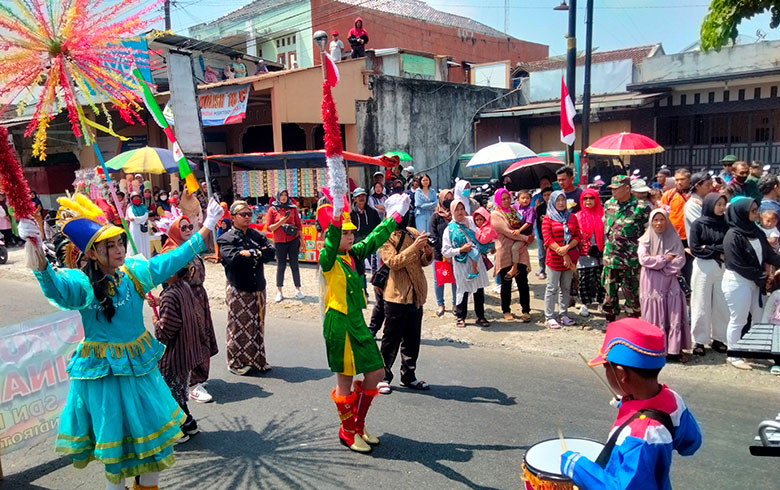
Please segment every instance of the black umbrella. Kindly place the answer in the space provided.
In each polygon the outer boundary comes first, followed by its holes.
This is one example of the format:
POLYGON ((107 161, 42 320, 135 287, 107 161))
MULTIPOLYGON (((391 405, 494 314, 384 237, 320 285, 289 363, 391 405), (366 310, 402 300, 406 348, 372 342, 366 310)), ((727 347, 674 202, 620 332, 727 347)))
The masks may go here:
POLYGON ((552 182, 556 180, 556 171, 565 165, 565 163, 555 158, 551 157, 540 156, 523 159, 512 164, 507 169, 503 174, 505 181, 507 177, 511 180, 504 185, 509 190, 514 191, 524 189, 534 189, 539 187, 539 183, 542 178, 546 177, 552 182))

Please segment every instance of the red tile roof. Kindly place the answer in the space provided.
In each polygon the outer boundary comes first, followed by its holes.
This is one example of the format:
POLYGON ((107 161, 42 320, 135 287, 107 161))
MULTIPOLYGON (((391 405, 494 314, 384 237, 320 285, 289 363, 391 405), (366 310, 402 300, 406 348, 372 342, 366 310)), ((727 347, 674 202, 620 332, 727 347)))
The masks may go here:
MULTIPOLYGON (((592 53, 592 64, 631 59, 634 64, 639 64, 644 59, 659 54, 664 54, 661 44, 654 44, 609 51, 597 52, 592 53)), ((561 55, 542 60, 522 63, 518 66, 528 72, 536 72, 560 69, 566 69, 566 55, 561 55)), ((584 66, 584 51, 579 53, 576 61, 577 66, 584 66)))

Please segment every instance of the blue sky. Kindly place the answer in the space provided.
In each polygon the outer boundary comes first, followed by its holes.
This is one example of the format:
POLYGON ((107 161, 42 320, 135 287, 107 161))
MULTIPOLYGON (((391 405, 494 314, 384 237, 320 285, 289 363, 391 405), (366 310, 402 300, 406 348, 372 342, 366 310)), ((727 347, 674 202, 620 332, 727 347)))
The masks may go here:
MULTIPOLYGON (((593 47, 600 51, 661 42, 667 53, 678 52, 697 40, 701 22, 707 10, 708 0, 595 0, 593 47)), ((508 34, 520 39, 546 44, 550 47, 550 55, 564 53, 566 47, 567 13, 551 10, 561 0, 509 0, 508 34)), ((209 21, 247 4, 249 0, 178 0, 172 9, 173 29, 176 33, 186 34, 187 27, 202 22, 209 21)), ((429 4, 437 9, 472 18, 497 29, 504 30, 505 15, 504 0, 429 0, 429 4)), ((756 30, 760 29, 767 35, 765 39, 780 39, 780 32, 769 28, 769 15, 763 14, 743 23, 740 27, 740 34, 756 38, 756 30)), ((584 14, 585 0, 579 0, 577 29, 578 49, 584 49, 584 14)))

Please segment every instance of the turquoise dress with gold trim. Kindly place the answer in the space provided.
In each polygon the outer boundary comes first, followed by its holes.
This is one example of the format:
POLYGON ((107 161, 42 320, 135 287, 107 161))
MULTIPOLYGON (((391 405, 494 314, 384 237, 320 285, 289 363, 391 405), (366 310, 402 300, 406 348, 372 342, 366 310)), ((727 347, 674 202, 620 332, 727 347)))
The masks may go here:
POLYGON ((326 308, 323 325, 323 334, 325 338, 329 366, 332 372, 353 376, 383 368, 384 363, 374 338, 364 320, 362 311, 367 305, 363 289, 365 276, 358 274, 351 258, 362 261, 374 254, 388 239, 398 224, 392 216, 384 220, 363 240, 353 245, 350 254, 340 253, 341 228, 331 224, 326 231, 325 244, 319 255, 319 262, 326 284, 325 296, 322 300, 326 308))
POLYGON ((55 271, 50 267, 35 274, 46 297, 61 309, 80 310, 85 336, 70 360, 67 370, 72 380, 67 402, 61 415, 55 450, 70 455, 76 468, 84 468, 93 458, 105 464, 106 479, 115 484, 124 478, 163 470, 174 463, 173 445, 182 435, 179 429, 186 417, 172 396, 157 367, 165 347, 146 330, 143 320, 144 294, 172 276, 207 247, 198 233, 172 252, 149 259, 127 258, 119 273, 119 282, 112 297, 116 312, 110 323, 106 318, 86 275, 81 270, 69 269, 55 271))

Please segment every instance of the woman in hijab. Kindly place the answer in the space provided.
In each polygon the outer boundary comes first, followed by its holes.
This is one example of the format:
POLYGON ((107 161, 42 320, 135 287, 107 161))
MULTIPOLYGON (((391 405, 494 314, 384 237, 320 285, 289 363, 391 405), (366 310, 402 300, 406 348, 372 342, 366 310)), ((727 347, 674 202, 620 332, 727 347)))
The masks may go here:
POLYGON ((42 202, 38 196, 37 191, 30 191, 30 198, 34 205, 34 212, 32 217, 38 224, 41 231, 42 236, 45 236, 44 228, 43 223, 43 211, 42 202))
POLYGON ((694 257, 691 282, 691 307, 692 335, 694 346, 693 355, 705 356, 705 345, 711 341, 712 349, 723 354, 727 349, 725 343, 729 312, 721 284, 724 271, 724 252, 723 243, 728 227, 725 218, 727 200, 724 195, 711 193, 703 198, 701 216, 692 222, 688 235, 688 239, 691 253, 694 257))
POLYGON ((151 255, 150 238, 148 225, 149 209, 143 205, 141 195, 137 192, 131 193, 131 204, 127 209, 127 214, 126 216, 128 223, 130 235, 138 253, 149 259, 151 255))
POLYGON ((475 210, 479 207, 479 203, 471 197, 471 185, 469 181, 461 179, 457 181, 454 191, 454 200, 464 202, 464 207, 465 205, 467 215, 471 216, 475 210))
POLYGON ((287 190, 280 190, 266 215, 266 223, 268 231, 272 232, 275 249, 277 265, 276 278, 277 292, 274 302, 279 303, 284 299, 283 292, 284 277, 288 259, 296 291, 295 298, 301 301, 304 297, 301 288, 300 274, 298 261, 299 253, 304 251, 304 244, 301 238, 302 224, 297 206, 291 201, 287 190))
POLYGON ((640 279, 640 300, 642 319, 659 327, 665 332, 667 340, 667 359, 684 362, 682 350, 690 348, 691 338, 685 295, 677 279, 685 263, 685 251, 681 240, 668 218, 668 212, 663 207, 651 211, 648 228, 639 240, 638 255, 641 268, 640 279))
POLYGON ((576 323, 568 317, 568 311, 572 278, 579 256, 579 249, 582 239, 577 218, 567 209, 567 199, 564 191, 556 191, 551 194, 546 215, 542 223, 543 245, 546 249, 546 270, 547 280, 545 292, 545 318, 547 327, 551 329, 558 329, 562 326, 571 326, 576 323), (555 308, 556 298, 558 302, 558 313, 560 317, 560 325, 556 319, 555 308))
POLYGON ((165 191, 161 191, 158 196, 156 206, 156 211, 158 216, 165 216, 166 212, 171 212, 171 205, 168 201, 168 193, 165 191))
MULTIPOLYGON (((189 397, 198 402, 204 403, 212 401, 213 397, 208 393, 204 387, 209 376, 210 364, 210 359, 218 353, 218 346, 211 314, 208 295, 204 286, 205 278, 205 267, 203 259, 197 254, 194 259, 189 263, 184 274, 180 274, 181 279, 189 284, 191 291, 192 298, 197 309, 197 314, 201 321, 198 326, 200 343, 198 347, 198 353, 196 365, 191 369, 189 384, 189 397)), ((191 237, 194 232, 194 226, 186 216, 182 216, 175 220, 168 231, 168 238, 162 250, 162 254, 173 250, 191 237)))
POLYGON ((442 256, 452 260, 453 273, 457 289, 456 327, 465 327, 468 303, 468 294, 472 292, 474 299, 474 308, 477 319, 476 324, 481 327, 489 327, 490 323, 484 318, 484 289, 490 282, 481 254, 486 248, 478 242, 475 235, 476 227, 465 211, 465 205, 463 201, 453 200, 450 205, 452 219, 445 230, 442 239, 442 256), (469 279, 474 261, 477 265, 478 276, 469 279))
MULTIPOLYGON (((759 204, 756 199, 741 197, 731 201, 726 210, 726 221, 729 226, 724 238, 723 244, 725 260, 725 270, 723 274, 722 288, 729 308, 729 322, 727 328, 727 346, 733 349, 741 337, 742 328, 748 323, 748 314, 756 321, 762 317, 762 295, 765 288, 767 276, 764 266, 770 264, 780 268, 780 255, 774 252, 768 243, 765 234, 755 223, 759 218, 758 210, 759 204)), ((753 368, 742 358, 728 357, 728 363, 741 370, 749 370, 753 368)))
POLYGON ((598 191, 592 188, 586 188, 580 196, 580 211, 576 215, 580 228, 582 239, 580 246, 580 256, 577 262, 577 268, 579 280, 578 285, 579 296, 583 305, 580 310, 580 316, 589 316, 588 305, 594 303, 602 303, 605 292, 601 282, 602 266, 601 260, 604 248, 604 209, 599 197, 598 191))
MULTIPOLYGON (((443 189, 437 196, 438 202, 430 221, 428 231, 430 235, 434 240, 434 284, 437 307, 436 314, 439 318, 445 314, 444 284, 440 285, 436 284, 435 263, 447 260, 442 254, 443 237, 449 223, 452 219, 450 205, 453 200, 453 193, 451 189, 443 189)), ((456 315, 456 284, 451 284, 452 298, 452 312, 456 315)))
POLYGON ((511 301, 511 284, 513 277, 517 285, 522 311, 521 322, 530 322, 530 295, 527 276, 531 268, 527 245, 533 241, 534 235, 526 235, 510 226, 510 220, 517 219, 515 210, 511 207, 512 201, 511 195, 505 188, 497 190, 494 198, 496 206, 491 215, 491 223, 498 235, 496 241, 495 267, 501 280, 501 306, 505 320, 514 320, 510 307, 511 301), (513 276, 508 274, 513 265, 512 248, 517 243, 518 273, 513 276))

